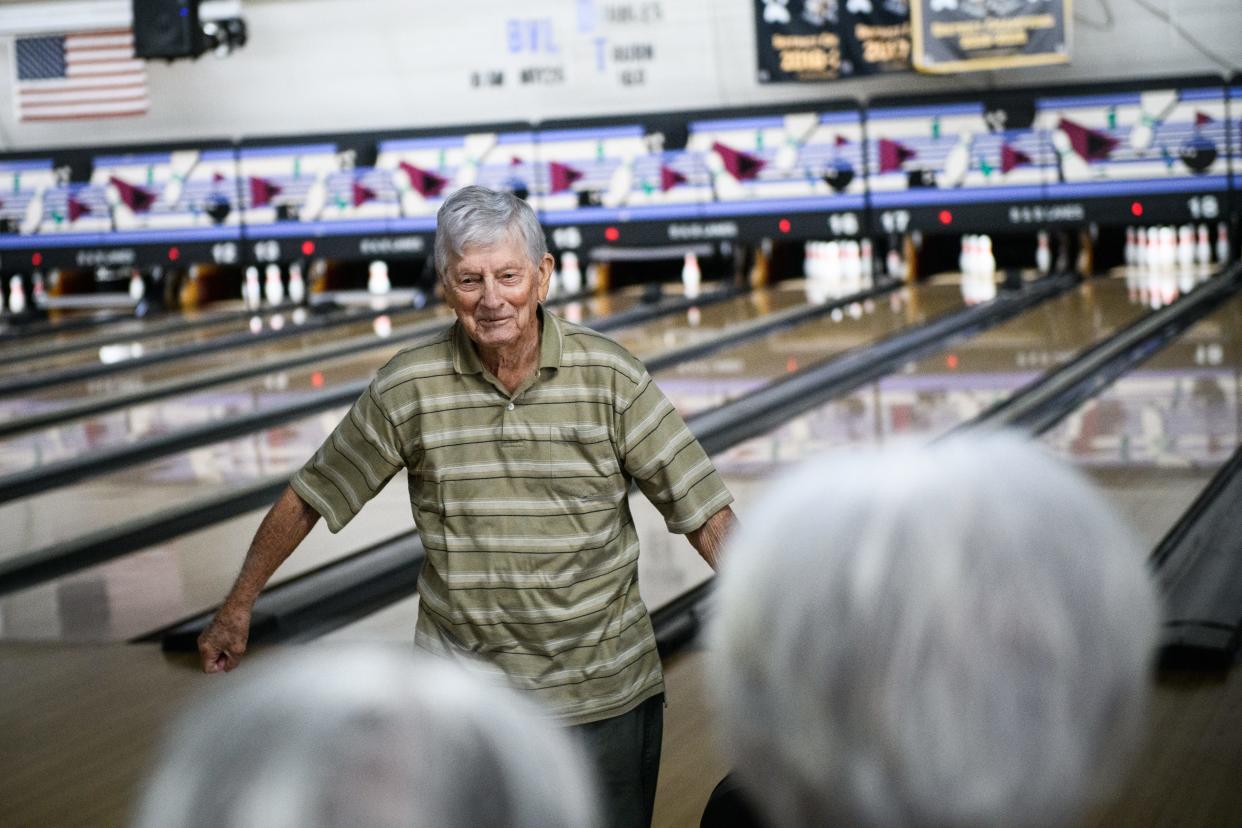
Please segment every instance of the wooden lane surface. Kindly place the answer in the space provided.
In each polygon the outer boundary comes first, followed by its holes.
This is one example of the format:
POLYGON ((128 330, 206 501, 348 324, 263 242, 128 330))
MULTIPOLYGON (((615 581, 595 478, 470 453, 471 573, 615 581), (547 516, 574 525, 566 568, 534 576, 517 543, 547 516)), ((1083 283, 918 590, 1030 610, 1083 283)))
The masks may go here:
MULTIPOLYGON (((196 690, 223 686, 229 677, 202 677, 189 656, 166 656, 153 646, 104 645, 100 646, 0 643, 0 794, 6 826, 124 826, 165 722, 196 690)), ((1095 826, 1221 826, 1242 824, 1242 673, 1235 668, 1227 677, 1165 672, 1159 680, 1152 713, 1152 735, 1116 801, 1087 824, 1095 826)), ((656 806, 655 828, 695 827, 707 797, 726 767, 712 739, 712 718, 703 697, 701 653, 689 650, 666 663, 669 697, 660 783, 656 806)))

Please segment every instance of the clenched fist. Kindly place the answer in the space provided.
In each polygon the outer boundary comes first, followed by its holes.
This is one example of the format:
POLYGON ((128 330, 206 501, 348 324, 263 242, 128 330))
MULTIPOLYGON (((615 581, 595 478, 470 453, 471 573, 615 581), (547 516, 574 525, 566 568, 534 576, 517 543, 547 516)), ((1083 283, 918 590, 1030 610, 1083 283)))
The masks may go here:
POLYGON ((219 610, 211 622, 200 635, 197 642, 203 671, 209 673, 232 670, 239 664, 241 657, 246 651, 251 617, 250 607, 234 605, 226 602, 219 610))

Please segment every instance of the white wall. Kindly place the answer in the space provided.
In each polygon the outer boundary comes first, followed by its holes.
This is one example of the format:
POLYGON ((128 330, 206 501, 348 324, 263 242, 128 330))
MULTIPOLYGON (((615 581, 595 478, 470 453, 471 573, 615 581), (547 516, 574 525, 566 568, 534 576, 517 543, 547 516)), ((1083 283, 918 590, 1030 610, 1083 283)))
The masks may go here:
POLYGON ((418 127, 504 120, 538 120, 577 115, 700 108, 915 91, 1225 71, 1139 3, 1164 13, 1228 64, 1242 69, 1242 0, 1077 0, 1071 65, 937 78, 907 74, 824 84, 761 85, 755 79, 753 0, 288 0, 242 0, 252 40, 242 51, 224 60, 149 64, 152 109, 146 117, 57 125, 16 123, 12 105, 12 40, 0 40, 0 150, 249 135, 418 127), (538 30, 535 51, 510 52, 508 21, 551 21, 550 44, 538 30), (650 46, 651 58, 623 65, 608 57, 602 68, 597 65, 597 37, 614 47, 650 46), (532 68, 560 69, 560 82, 524 85, 516 82, 517 72, 532 68), (504 71, 503 87, 473 87, 473 72, 504 71), (626 67, 642 70, 643 83, 623 85, 620 74, 626 67), (639 18, 628 23, 608 19, 617 12, 639 18))

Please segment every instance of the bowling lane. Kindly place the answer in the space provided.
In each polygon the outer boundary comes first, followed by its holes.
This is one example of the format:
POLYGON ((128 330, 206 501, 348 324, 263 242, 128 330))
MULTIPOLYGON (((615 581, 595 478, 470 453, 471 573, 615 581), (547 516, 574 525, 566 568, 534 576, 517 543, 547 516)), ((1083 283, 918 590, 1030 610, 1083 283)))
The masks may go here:
MULTIPOLYGON (((273 372, 246 380, 214 386, 195 392, 135 405, 36 431, 24 432, 0 442, 0 474, 9 474, 116 446, 133 444, 154 436, 264 410, 308 398, 337 385, 366 380, 398 350, 412 343, 384 344, 390 331, 386 322, 377 320, 374 329, 375 348, 335 358, 330 355, 339 342, 320 346, 326 357, 303 366, 273 372)), ((586 323, 636 306, 641 294, 628 292, 571 303, 560 310, 586 323)), ((741 298, 718 304, 744 306, 745 299, 741 298)), ((449 313, 446 307, 438 312, 447 325, 449 313)))
MULTIPOLYGON (((91 397, 157 389, 162 384, 269 360, 275 360, 319 347, 326 348, 367 337, 375 338, 376 320, 367 318, 329 327, 310 330, 298 335, 200 354, 191 354, 164 362, 86 379, 67 382, 0 398, 0 417, 22 417, 57 411, 91 397)), ((385 317, 396 334, 405 328, 450 313, 446 308, 438 305, 430 308, 401 310, 385 317)), ((246 325, 254 324, 254 333, 300 324, 310 317, 304 309, 298 309, 289 315, 275 314, 265 319, 254 316, 246 325)))
POLYGON ((1148 553, 1153 550, 1238 447, 1242 429, 1242 296, 1236 296, 1080 407, 1042 437, 1042 442, 1092 479, 1138 532, 1148 553))
MULTIPOLYGON (((943 434, 1057 365, 1061 364, 1146 313, 1146 305, 1128 299, 1124 278, 1091 281, 957 345, 906 365, 902 370, 789 421, 770 432, 713 457, 736 500, 734 508, 742 520, 773 476, 817 451, 881 443, 902 435, 927 440, 943 434)), ((658 512, 639 494, 629 501, 641 542, 639 576, 644 602, 654 611, 711 577, 711 571, 683 538, 669 535, 658 512)), ((338 641, 410 641, 418 608, 416 596, 339 629, 326 638, 338 641)), ((697 377, 679 393, 675 368, 661 383, 675 403, 693 411, 726 393, 736 396, 738 381, 733 379, 694 394, 691 390, 703 381, 697 377)), ((799 339, 791 344, 812 347, 799 339)))
MULTIPOLYGON (((129 503, 128 512, 151 513, 176 501, 202 496, 259 476, 292 471, 315 448, 343 413, 344 408, 279 429, 199 450, 162 461, 159 470, 163 475, 182 474, 176 483, 147 476, 138 466, 126 473, 140 476, 123 480, 112 475, 92 481, 96 491, 25 512, 25 522, 16 521, 0 508, 0 518, 28 531, 23 543, 36 546, 31 527, 38 526, 43 546, 57 532, 67 536, 53 516, 69 503, 101 497, 129 503), (150 503, 135 502, 132 493, 139 488, 150 503)), ((934 285, 905 289, 870 310, 862 306, 821 323, 828 328, 793 329, 748 343, 757 355, 749 361, 726 351, 701 362, 698 372, 672 376, 692 379, 692 386, 661 379, 675 405, 687 413, 701 410, 767 381, 790 368, 789 358, 810 363, 961 305, 962 298, 957 286, 934 285), (703 393, 701 382, 724 379, 723 390, 703 393)), ((665 539, 657 514, 641 503, 635 505, 636 514, 646 514, 655 523, 640 523, 641 535, 652 551, 644 553, 643 572, 654 571, 643 583, 644 594, 657 607, 707 576, 684 541, 665 539)), ((148 630, 199 610, 218 600, 235 573, 235 561, 230 559, 222 572, 210 576, 211 588, 197 594, 188 584, 173 592, 184 597, 184 612, 170 614, 160 601, 137 590, 127 596, 133 603, 116 613, 132 619, 146 617, 148 630)), ((133 557, 92 568, 89 577, 110 581, 126 577, 137 578, 133 557)), ((178 542, 168 545, 186 571, 215 565, 202 563, 207 552, 178 542)), ((1033 348, 1055 339, 1048 331, 1058 328, 1056 314, 1041 314, 1045 321, 1024 339, 1033 348)), ((802 456, 796 446, 779 451, 767 449, 759 453, 771 464, 802 456)), ((236 525, 239 533, 226 545, 244 550, 256 521, 236 525)), ((408 507, 398 522, 388 522, 376 533, 381 537, 409 524, 408 507)), ((744 467, 756 450, 742 446, 738 459, 726 452, 727 462, 744 467)), ((739 493, 753 486, 744 473, 730 478, 739 493)), ((372 517, 368 509, 355 523, 387 520, 381 515, 372 517)), ((5 505, 16 509, 42 497, 5 505)), ((92 520, 82 520, 76 529, 91 528, 92 520)), ((352 548, 340 545, 338 557, 352 548)), ((1106 329, 1097 325, 1096 334, 1103 336, 1106 329)), ((779 433, 776 442, 790 442, 779 433)), ((1016 320, 993 330, 1009 328, 1016 320)))
MULTIPOLYGON (((684 417, 702 411, 759 388, 783 374, 963 307, 963 298, 960 284, 925 284, 900 289, 875 301, 859 303, 822 317, 656 373, 655 379, 684 417)), ((711 571, 682 537, 669 535, 659 514, 642 495, 631 496, 630 505, 640 539, 639 580, 644 601, 651 610, 658 609, 711 576, 711 571)), ((410 641, 417 613, 417 595, 343 627, 325 637, 333 641, 410 641)), ((734 508, 743 512, 756 484, 743 477, 727 480, 738 502, 734 508)))
MULTIPOLYGON (((23 358, 38 355, 52 349, 59 350, 70 348, 96 346, 124 338, 136 339, 176 330, 186 325, 213 324, 239 320, 244 309, 242 302, 230 303, 218 303, 208 310, 188 310, 135 318, 131 313, 102 315, 96 324, 76 324, 71 316, 64 330, 58 330, 55 321, 29 331, 28 335, 0 339, 0 359, 23 358)), ((0 329, 0 333, 21 333, 21 329, 16 326, 0 329)))
MULTIPOLYGON (((253 534, 267 508, 263 508, 98 566, 24 590, 0 596, 0 639, 11 640, 98 642, 128 640, 217 604, 226 594, 241 565, 253 534)), ((291 558, 282 565, 271 581, 276 584, 396 534, 410 526, 410 513, 404 472, 400 472, 366 508, 367 520, 356 520, 335 536, 321 520, 291 558)))
MULTIPOLYGON (((69 325, 62 330, 57 329, 56 323, 46 323, 25 331, 16 324, 0 325, 0 334, 5 336, 0 342, 0 360, 36 355, 41 351, 79 346, 112 338, 139 337, 168 326, 170 321, 168 316, 139 318, 132 315, 107 314, 99 317, 99 322, 92 324, 75 324, 72 317, 68 320, 69 325)), ((8 322, 7 313, 4 321, 8 322)))
MULTIPOLYGON (((323 413, 298 419, 277 427, 139 464, 0 505, 0 524, 11 527, 5 549, 0 550, 0 560, 28 551, 49 547, 117 522, 117 514, 132 521, 271 476, 292 473, 313 453, 348 409, 344 406, 323 413)), ((365 379, 393 353, 391 347, 364 360, 349 360, 351 379, 365 379)), ((610 311, 630 300, 589 302, 568 313, 579 318, 610 311)), ((749 298, 741 297, 734 302, 733 313, 745 320, 755 316, 749 298)), ((316 369, 306 369, 304 389, 314 390, 316 369)), ((647 342, 653 346, 663 338, 652 338, 647 342)), ((183 406, 171 410, 168 422, 183 406)), ((40 455, 40 462, 50 462, 46 455, 40 455)), ((318 382, 326 383, 321 370, 318 382)))
MULTIPOLYGON (((14 527, 11 554, 43 546, 116 521, 119 514, 130 520, 267 475, 292 472, 309 456, 344 413, 344 407, 276 429, 173 457, 57 491, 0 506, 0 519, 14 527), (76 502, 82 505, 80 515, 56 516, 76 502)), ((73 626, 73 635, 103 640, 133 636, 203 609, 220 600, 234 575, 261 513, 255 513, 45 585, 0 598, 0 618, 39 618, 72 612, 70 600, 62 598, 63 584, 94 583, 97 600, 116 600, 114 624, 96 619, 90 624, 73 626), (142 583, 148 566, 157 582, 172 572, 184 573, 177 587, 155 592, 118 585, 142 583), (217 556, 217 550, 237 550, 234 557, 217 556)), ((411 526, 404 487, 394 480, 380 497, 397 495, 401 505, 397 519, 370 505, 357 522, 360 532, 374 540, 411 526)), ((41 638, 37 625, 10 620, 3 635, 41 638)), ((733 302, 735 320, 744 321, 755 318, 754 300, 741 296, 733 302)), ((279 573, 284 579, 323 560, 298 552, 299 563, 279 573)), ((364 543, 334 538, 335 557, 343 556, 364 543)), ((639 346, 657 351, 664 338, 663 331, 639 346)), ((590 307, 565 308, 565 316, 586 315, 590 307)), ((782 307, 789 298, 772 298, 770 307, 782 307)), ((49 638, 67 625, 47 625, 49 638)), ((624 299, 605 309, 617 310, 630 299, 624 299)), ((678 342, 686 338, 672 327, 678 342)), ((770 300, 760 298, 760 308, 770 300)))
POLYGON ((959 286, 948 284, 925 284, 901 288, 877 299, 860 302, 754 340, 749 340, 699 359, 684 362, 653 374, 654 378, 684 416, 716 406, 764 386, 781 376, 848 350, 894 334, 903 329, 962 308, 963 300, 959 286))
POLYGON ((725 329, 771 314, 789 310, 807 304, 807 295, 801 281, 779 283, 771 288, 756 290, 733 299, 687 310, 684 314, 672 314, 655 319, 647 323, 609 332, 610 337, 641 358, 647 358, 661 351, 681 347, 713 338, 723 333, 725 329))
POLYGON ((774 464, 794 462, 811 453, 847 445, 880 444, 893 438, 935 439, 1009 397, 1050 370, 1066 363, 1149 312, 1145 304, 1129 299, 1124 279, 1105 278, 1088 281, 980 334, 910 361, 893 373, 794 418, 771 433, 739 445, 726 453, 730 466, 741 470, 751 463, 763 475, 774 464))
POLYGON ((0 560, 67 541, 124 522, 149 517, 165 509, 187 505, 261 479, 294 473, 311 455, 349 409, 346 405, 281 426, 151 461, 27 497, 0 504, 0 525, 5 527, 5 545, 0 551, 0 560))
POLYGON ((299 308, 286 313, 268 314, 257 314, 253 317, 235 317, 204 326, 185 329, 169 329, 146 335, 140 334, 124 339, 115 339, 105 344, 91 344, 53 355, 42 355, 45 348, 41 345, 27 350, 0 361, 0 380, 19 375, 37 374, 90 365, 123 363, 127 360, 179 347, 205 343, 228 336, 242 336, 276 328, 273 322, 279 316, 282 320, 281 325, 299 325, 318 318, 299 308))

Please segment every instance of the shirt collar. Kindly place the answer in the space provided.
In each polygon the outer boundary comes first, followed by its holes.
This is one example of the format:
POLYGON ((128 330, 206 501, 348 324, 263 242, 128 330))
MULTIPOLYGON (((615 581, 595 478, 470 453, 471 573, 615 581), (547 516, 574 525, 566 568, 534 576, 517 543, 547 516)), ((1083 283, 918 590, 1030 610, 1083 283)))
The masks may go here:
MULTIPOLYGON (((537 306, 537 319, 541 321, 539 368, 560 369, 563 350, 563 334, 559 319, 553 314, 546 311, 542 303, 537 306)), ((484 368, 473 342, 469 337, 460 321, 454 322, 453 340, 453 362, 455 370, 461 374, 483 374, 484 368)))

